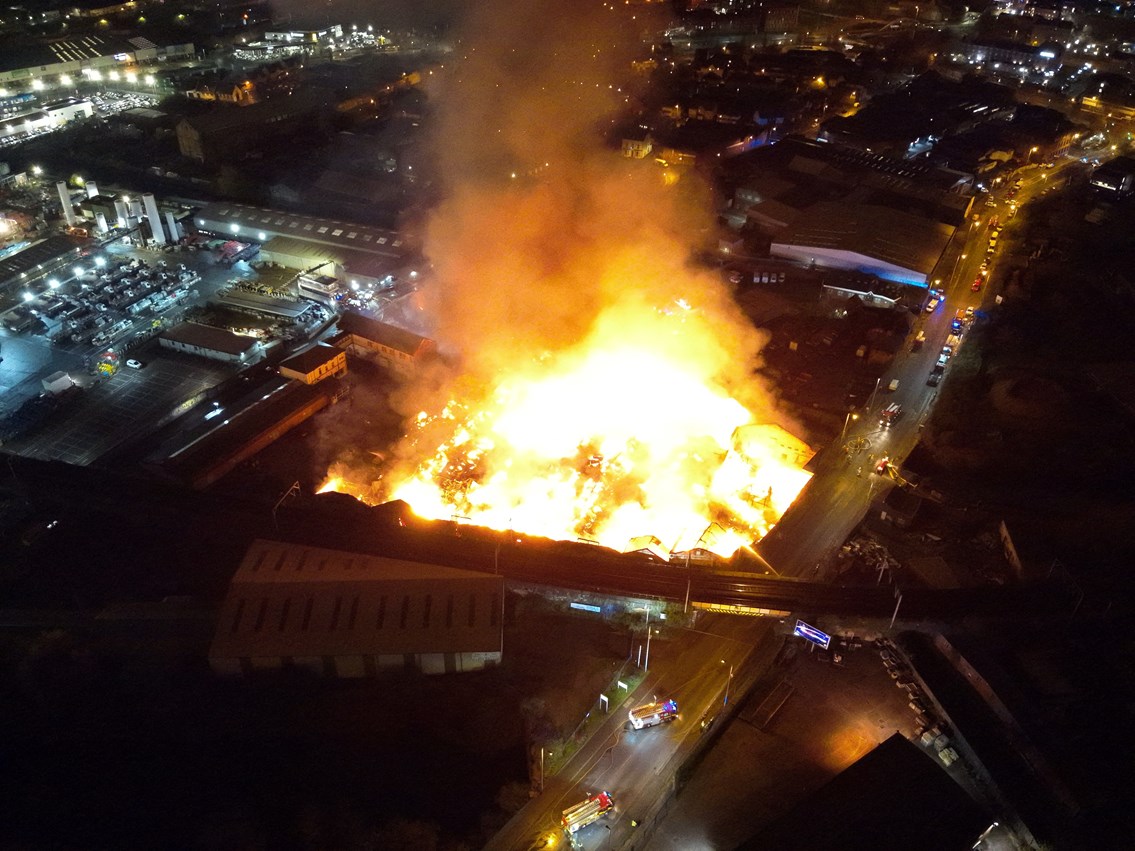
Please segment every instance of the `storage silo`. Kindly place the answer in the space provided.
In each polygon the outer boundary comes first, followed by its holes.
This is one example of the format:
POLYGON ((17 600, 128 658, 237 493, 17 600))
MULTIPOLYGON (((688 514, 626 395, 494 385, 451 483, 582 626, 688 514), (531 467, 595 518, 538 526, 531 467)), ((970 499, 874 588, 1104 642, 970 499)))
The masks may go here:
POLYGON ((159 244, 166 244, 167 240, 163 228, 155 197, 151 192, 143 195, 142 200, 144 204, 147 218, 150 226, 153 239, 159 244))
POLYGON ((58 181, 56 186, 62 209, 62 213, 69 227, 75 226, 77 221, 69 190, 65 181, 58 181))

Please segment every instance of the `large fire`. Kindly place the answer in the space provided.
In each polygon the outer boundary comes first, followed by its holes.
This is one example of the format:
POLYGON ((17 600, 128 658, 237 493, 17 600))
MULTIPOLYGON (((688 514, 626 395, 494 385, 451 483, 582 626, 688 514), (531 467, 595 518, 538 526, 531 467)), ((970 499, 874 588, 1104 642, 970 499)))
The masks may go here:
POLYGON ((390 401, 406 421, 404 440, 382 450, 382 464, 336 463, 324 488, 345 491, 373 504, 401 498, 424 518, 462 520, 492 528, 568 540, 583 539, 621 550, 645 548, 672 553, 699 547, 726 555, 763 536, 805 486, 808 447, 779 427, 775 403, 754 373, 762 338, 741 312, 719 277, 690 260, 714 243, 715 195, 698 170, 660 170, 653 158, 623 158, 612 145, 615 121, 642 107, 630 59, 641 54, 642 9, 616 13, 621 4, 497 0, 469 5, 452 60, 428 76, 430 150, 443 191, 421 225, 423 252, 429 263, 415 321, 459 367, 455 374, 413 382, 390 401))
POLYGON ((776 426, 753 427, 755 416, 708 373, 717 358, 707 318, 683 302, 664 310, 642 311, 636 305, 612 308, 602 314, 592 333, 580 345, 523 363, 488 387, 467 386, 439 412, 419 414, 412 424, 402 456, 420 459, 401 470, 396 464, 372 487, 352 483, 345 471, 333 469, 323 489, 349 492, 369 503, 401 498, 426 519, 458 519, 486 527, 560 539, 593 541, 618 550, 637 549, 648 538, 656 551, 681 552, 698 547, 726 556, 766 534, 810 478, 800 467, 808 448, 776 426))

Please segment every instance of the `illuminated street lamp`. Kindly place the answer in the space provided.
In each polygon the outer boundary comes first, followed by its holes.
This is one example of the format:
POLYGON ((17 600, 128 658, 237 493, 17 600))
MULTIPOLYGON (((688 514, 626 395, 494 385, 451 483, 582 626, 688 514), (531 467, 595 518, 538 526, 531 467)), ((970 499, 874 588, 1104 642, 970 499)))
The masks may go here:
POLYGON ((645 657, 643 667, 644 672, 648 672, 649 668, 650 640, 651 632, 649 624, 650 612, 650 606, 636 608, 635 611, 644 610, 646 614, 646 629, 647 637, 645 651, 645 657))
POLYGON ((841 435, 841 442, 846 434, 849 421, 853 419, 858 420, 859 416, 848 410, 847 416, 845 416, 845 421, 841 435))
MULTIPOLYGON (((723 706, 727 706, 729 697, 729 692, 734 670, 733 665, 730 664, 723 701, 723 706)), ((721 660, 721 664, 725 665, 725 660, 721 660)))
POLYGON ((1031 162, 1031 156, 1038 151, 1038 146, 1034 146, 1029 149, 1028 155, 1026 159, 1026 166, 1031 162))
POLYGON ((966 259, 967 255, 966 253, 961 253, 955 262, 955 266, 951 274, 951 281, 956 277, 957 271, 961 261, 966 259))

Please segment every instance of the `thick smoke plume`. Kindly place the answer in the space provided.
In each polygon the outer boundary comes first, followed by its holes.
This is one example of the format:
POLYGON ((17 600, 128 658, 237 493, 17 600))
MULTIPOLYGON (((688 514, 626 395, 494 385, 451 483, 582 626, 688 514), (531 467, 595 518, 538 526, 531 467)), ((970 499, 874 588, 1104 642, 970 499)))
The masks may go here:
POLYGON ((427 223, 424 246, 434 271, 425 295, 439 345, 462 356, 464 368, 486 379, 528 360, 578 344, 606 311, 619 304, 664 307, 682 298, 712 315, 719 334, 719 355, 736 363, 733 377, 747 381, 759 341, 715 278, 695 275, 688 265, 691 249, 712 222, 709 194, 689 175, 681 187, 665 186, 654 165, 624 160, 603 139, 625 99, 630 57, 642 48, 627 12, 597 3, 544 2, 490 2, 478 6, 463 29, 458 54, 437 91, 433 146, 447 194, 427 223))
POLYGON ((752 421, 776 421, 776 405, 752 373, 764 338, 742 315, 717 275, 691 265, 691 255, 713 235, 711 196, 692 170, 676 181, 651 162, 625 160, 608 140, 615 116, 628 100, 629 58, 642 49, 633 15, 621 6, 525 1, 480 3, 461 28, 452 60, 430 78, 431 144, 444 199, 426 218, 422 240, 430 268, 420 301, 440 349, 457 370, 412 381, 393 399, 410 432, 387 462, 384 483, 366 493, 371 474, 334 467, 364 499, 404 498, 435 516, 465 515, 488 525, 556 536, 584 534, 621 547, 630 536, 694 531, 694 540, 710 521, 743 537, 767 530, 807 478, 775 455, 759 476, 752 460, 731 457, 733 430, 752 421))

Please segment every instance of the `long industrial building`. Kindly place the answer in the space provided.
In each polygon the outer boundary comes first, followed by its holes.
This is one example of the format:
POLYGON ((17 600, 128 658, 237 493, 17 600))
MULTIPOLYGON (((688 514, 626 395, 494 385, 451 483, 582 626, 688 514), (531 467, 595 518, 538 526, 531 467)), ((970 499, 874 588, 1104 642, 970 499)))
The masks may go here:
POLYGON ((849 270, 872 274, 882 279, 919 286, 927 286, 930 275, 940 260, 954 232, 954 227, 919 216, 880 206, 832 202, 813 205, 805 215, 776 234, 771 245, 771 256, 793 260, 805 266, 849 270))
POLYGON ((232 581, 221 611, 208 660, 215 671, 236 674, 288 666, 305 668, 322 675, 353 678, 373 676, 384 670, 416 668, 426 673, 448 673, 478 670, 500 663, 503 644, 503 577, 440 566, 258 539, 249 548, 232 581))
POLYGON ((926 287, 956 228, 963 227, 973 213, 972 174, 794 137, 729 160, 729 181, 735 188, 727 218, 734 228, 754 227, 769 237, 772 255, 811 268, 828 268, 868 274, 884 280, 920 288, 926 287))
POLYGON ((260 243, 260 257, 290 268, 327 275, 363 286, 379 286, 404 274, 413 257, 413 249, 399 232, 350 222, 306 216, 294 213, 227 202, 220 202, 205 206, 193 218, 199 232, 225 238, 260 243))
POLYGON ((76 79, 133 82, 137 80, 137 67, 151 63, 190 59, 194 56, 193 43, 173 43, 160 45, 143 36, 124 38, 88 33, 67 38, 24 42, 22 46, 8 46, 0 57, 0 98, 20 93, 41 91, 50 86, 71 86, 76 79))

